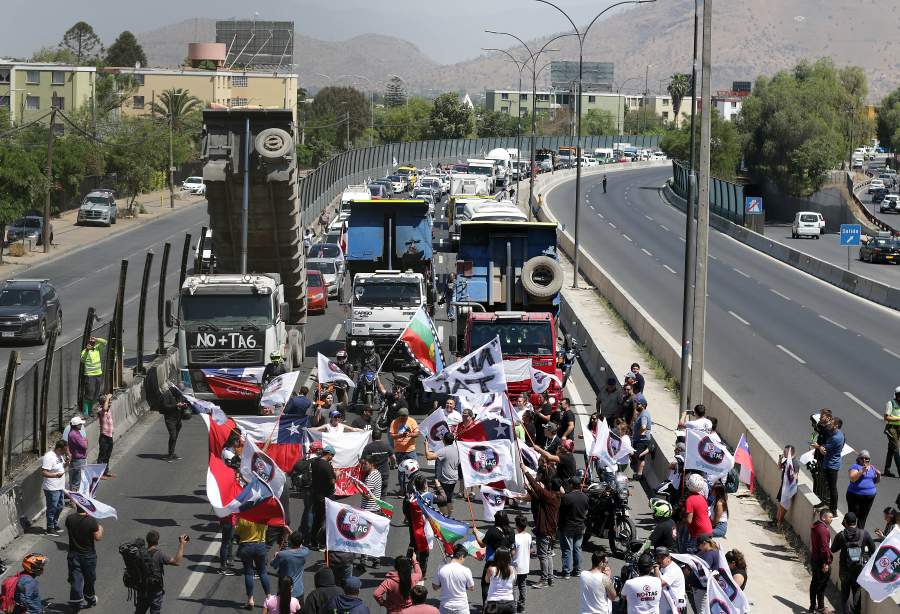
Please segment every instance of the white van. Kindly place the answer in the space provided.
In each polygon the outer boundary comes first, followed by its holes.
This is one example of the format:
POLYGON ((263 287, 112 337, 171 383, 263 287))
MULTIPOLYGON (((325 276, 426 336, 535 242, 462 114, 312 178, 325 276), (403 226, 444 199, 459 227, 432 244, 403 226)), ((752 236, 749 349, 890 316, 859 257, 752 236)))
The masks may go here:
POLYGON ((792 226, 791 234, 792 238, 799 238, 805 236, 811 236, 818 240, 825 229, 825 220, 821 213, 809 211, 801 211, 796 213, 792 226))

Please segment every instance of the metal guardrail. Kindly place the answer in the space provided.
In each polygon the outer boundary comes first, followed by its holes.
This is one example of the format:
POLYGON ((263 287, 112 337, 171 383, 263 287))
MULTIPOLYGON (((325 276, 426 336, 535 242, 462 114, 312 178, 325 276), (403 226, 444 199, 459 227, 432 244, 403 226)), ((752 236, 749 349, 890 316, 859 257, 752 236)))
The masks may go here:
MULTIPOLYGON (((710 184, 710 211, 738 225, 744 225, 744 194, 742 185, 712 177, 710 184)), ((688 167, 680 161, 673 160, 673 188, 676 194, 682 198, 686 199, 689 173, 688 167)))
POLYGON ((900 234, 895 228, 876 217, 857 196, 857 192, 867 186, 871 183, 871 178, 858 183, 854 183, 852 172, 847 172, 846 179, 850 194, 853 199, 862 212, 868 222, 880 230, 890 232, 894 237, 900 234))

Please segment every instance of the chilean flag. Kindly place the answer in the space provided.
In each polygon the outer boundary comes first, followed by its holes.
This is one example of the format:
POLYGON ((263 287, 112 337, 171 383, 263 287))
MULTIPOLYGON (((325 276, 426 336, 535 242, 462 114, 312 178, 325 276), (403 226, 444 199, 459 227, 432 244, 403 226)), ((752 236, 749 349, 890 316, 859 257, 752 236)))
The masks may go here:
POLYGON ((295 463, 303 457, 306 428, 310 419, 306 416, 283 415, 251 416, 243 416, 231 418, 231 422, 240 428, 245 436, 257 443, 266 453, 284 472, 288 473, 292 470, 295 463))
POLYGON ((738 445, 735 450, 734 459, 735 463, 740 464, 741 468, 739 476, 740 481, 748 486, 751 493, 754 491, 754 471, 752 459, 746 437, 742 434, 738 445))

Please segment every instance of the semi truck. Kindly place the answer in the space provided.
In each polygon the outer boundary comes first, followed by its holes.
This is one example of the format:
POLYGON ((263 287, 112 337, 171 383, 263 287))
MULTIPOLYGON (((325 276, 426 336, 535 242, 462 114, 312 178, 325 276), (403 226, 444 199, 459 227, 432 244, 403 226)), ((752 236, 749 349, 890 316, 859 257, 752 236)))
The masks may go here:
POLYGON ((502 188, 507 186, 512 175, 511 156, 508 150, 501 148, 496 148, 488 152, 485 159, 494 162, 495 167, 496 187, 502 188))
MULTIPOLYGON (((563 275, 557 252, 555 223, 501 221, 491 222, 470 221, 462 223, 456 266, 456 279, 453 291, 453 305, 456 311, 455 334, 449 339, 450 351, 463 356, 499 335, 504 360, 531 360, 531 367, 562 378, 557 362, 556 342, 563 275)), ((531 392, 530 379, 508 382, 510 395, 531 392)), ((554 382, 549 391, 558 400, 561 396, 561 389, 554 382)))
MULTIPOLYGON (((433 309, 436 293, 433 266, 432 227, 428 204, 421 200, 393 199, 352 201, 347 236, 346 270, 350 288, 349 315, 345 322, 346 347, 352 362, 359 356, 366 341, 373 340, 377 352, 384 359, 418 309, 423 306, 433 309)), ((402 351, 391 352, 389 366, 407 359, 402 351)))
POLYGON ((212 269, 187 277, 179 290, 178 304, 166 303, 166 320, 176 328, 181 382, 200 399, 217 400, 257 401, 261 388, 261 376, 272 352, 281 352, 289 369, 298 368, 305 357, 306 277, 295 152, 296 128, 291 109, 208 109, 204 111, 201 153, 211 233, 215 240, 215 257, 212 269), (247 211, 243 211, 244 178, 248 180, 247 211), (242 232, 246 232, 246 253, 243 249, 242 232))

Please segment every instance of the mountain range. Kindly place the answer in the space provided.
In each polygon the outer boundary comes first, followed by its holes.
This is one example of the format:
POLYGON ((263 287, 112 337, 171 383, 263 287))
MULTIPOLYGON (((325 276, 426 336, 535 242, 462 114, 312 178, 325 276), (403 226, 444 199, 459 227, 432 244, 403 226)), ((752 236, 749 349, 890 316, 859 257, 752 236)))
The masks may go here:
MULTIPOLYGON (((712 72, 713 89, 730 89, 732 81, 753 81, 756 77, 794 66, 799 60, 832 57, 837 65, 863 65, 869 80, 869 99, 875 102, 898 86, 900 56, 891 52, 892 40, 900 24, 900 0, 861 0, 853 4, 831 0, 746 0, 742 2, 716 2, 713 9, 712 72)), ((336 42, 295 35, 295 62, 302 86, 314 91, 345 75, 361 75, 371 80, 381 92, 389 74, 401 75, 411 92, 431 95, 446 91, 467 92, 476 100, 488 88, 516 88, 519 73, 505 55, 485 52, 466 61, 439 65, 406 40, 385 34, 367 34, 336 42)), ((693 35, 694 0, 661 0, 614 14, 595 23, 584 42, 584 61, 613 61, 616 86, 631 92, 664 90, 668 77, 675 72, 690 72, 693 35)), ((194 18, 137 35, 152 65, 167 66, 180 65, 186 55, 188 42, 215 40, 214 19, 194 18)), ((558 51, 541 56, 539 68, 549 59, 578 59, 578 46, 575 37, 565 37, 550 45, 558 51)), ((520 59, 526 57, 524 47, 507 47, 508 38, 485 35, 485 46, 505 48, 520 59)), ((343 77, 336 82, 369 90, 369 82, 354 77, 343 77)), ((558 32, 527 43, 535 52, 558 32)), ((531 89, 530 71, 525 71, 522 88, 531 89)), ((538 87, 546 86, 547 70, 538 79, 538 87)))

